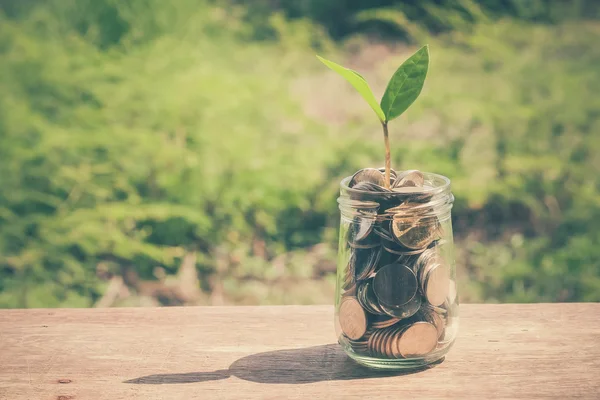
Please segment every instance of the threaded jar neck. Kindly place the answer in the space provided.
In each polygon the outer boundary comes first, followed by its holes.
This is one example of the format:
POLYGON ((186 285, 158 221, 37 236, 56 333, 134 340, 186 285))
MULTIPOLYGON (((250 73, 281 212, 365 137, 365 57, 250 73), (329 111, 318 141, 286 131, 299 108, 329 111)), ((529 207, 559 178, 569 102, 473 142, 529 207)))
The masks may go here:
POLYGON ((339 208, 343 218, 351 220, 357 217, 384 220, 391 220, 397 214, 408 217, 417 217, 421 219, 436 218, 442 221, 449 218, 454 199, 451 189, 451 181, 446 177, 438 174, 423 172, 425 181, 422 188, 415 188, 383 189, 379 191, 366 191, 348 187, 351 177, 343 178, 340 184, 340 195, 338 199, 339 208))

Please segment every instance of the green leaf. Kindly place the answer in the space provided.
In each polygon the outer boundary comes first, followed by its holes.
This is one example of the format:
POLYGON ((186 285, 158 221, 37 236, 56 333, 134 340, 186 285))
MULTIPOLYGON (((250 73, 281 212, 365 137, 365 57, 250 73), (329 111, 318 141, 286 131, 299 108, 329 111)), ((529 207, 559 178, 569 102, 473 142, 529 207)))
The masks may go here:
POLYGON ((421 92, 428 71, 429 59, 428 45, 421 48, 401 65, 394 74, 390 80, 381 101, 381 107, 384 113, 386 122, 398 117, 416 100, 421 92))
POLYGON ((325 59, 317 55, 317 57, 321 62, 344 78, 356 89, 372 108, 382 122, 385 120, 385 115, 378 103, 365 79, 358 73, 352 70, 325 59))

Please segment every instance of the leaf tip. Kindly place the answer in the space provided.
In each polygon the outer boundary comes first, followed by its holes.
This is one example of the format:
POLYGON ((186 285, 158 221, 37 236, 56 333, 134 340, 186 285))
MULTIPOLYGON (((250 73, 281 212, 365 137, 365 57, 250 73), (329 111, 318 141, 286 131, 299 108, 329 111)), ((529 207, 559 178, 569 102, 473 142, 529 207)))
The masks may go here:
POLYGON ((427 60, 428 65, 429 63, 430 56, 429 49, 429 44, 425 44, 416 52, 419 53, 423 53, 427 60))

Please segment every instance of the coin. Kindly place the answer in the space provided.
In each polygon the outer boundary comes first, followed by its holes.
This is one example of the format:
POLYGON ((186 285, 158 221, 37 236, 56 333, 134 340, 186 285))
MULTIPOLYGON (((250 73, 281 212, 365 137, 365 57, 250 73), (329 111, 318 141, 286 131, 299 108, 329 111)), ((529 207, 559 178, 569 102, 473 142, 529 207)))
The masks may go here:
POLYGON ((378 339, 381 334, 382 330, 375 330, 368 340, 368 346, 369 350, 372 355, 376 355, 376 344, 378 339))
POLYGON ((427 248, 417 249, 410 249, 405 247, 400 244, 395 240, 388 240, 384 238, 381 238, 381 244, 385 251, 398 256, 407 256, 419 254, 423 252, 427 248))
POLYGON ((373 236, 369 236, 367 239, 360 241, 348 241, 348 245, 353 248, 358 249, 368 249, 376 247, 380 245, 380 241, 375 235, 371 235, 373 236))
POLYGON ((387 251, 382 246, 381 250, 381 254, 382 253, 377 267, 376 268, 376 272, 381 269, 381 267, 391 264, 394 264, 399 257, 399 255, 391 253, 387 251))
POLYGON ((360 182, 355 185, 352 189, 366 192, 365 194, 369 194, 368 192, 372 192, 371 194, 375 195, 375 197, 380 197, 384 193, 391 193, 391 189, 388 189, 383 186, 376 183, 370 182, 360 182))
POLYGON ((422 322, 416 322, 407 327, 402 333, 397 343, 399 353, 406 358, 417 357, 425 355, 432 351, 436 347, 438 336, 437 329, 431 323, 420 321, 422 322))
POLYGON ((385 313, 380 307, 376 297, 372 290, 372 286, 371 281, 364 281, 360 286, 357 291, 357 299, 364 309, 368 312, 375 315, 384 315, 385 313))
POLYGON ((394 317, 393 317, 386 315, 381 315, 374 318, 371 325, 373 328, 378 329, 386 328, 394 325, 401 320, 401 319, 394 317))
POLYGON ((417 257, 414 263, 414 270, 417 275, 419 279, 420 284, 424 283, 425 278, 424 274, 427 270, 429 265, 435 265, 438 256, 437 249, 431 246, 425 250, 421 252, 418 256, 412 256, 417 257))
POLYGON ((381 338, 382 336, 385 332, 385 330, 381 329, 376 329, 370 337, 368 343, 368 348, 371 355, 376 357, 380 356, 379 354, 379 350, 381 338))
POLYGON ((402 354, 400 353, 399 344, 400 340, 402 336, 402 332, 406 329, 406 326, 399 326, 397 327, 396 327, 393 335, 393 339, 392 352, 393 358, 402 358, 402 354))
POLYGON ((413 299, 417 291, 417 280, 413 271, 407 266, 399 264, 390 264, 381 268, 377 273, 373 281, 373 289, 380 303, 390 306, 401 306, 407 303, 413 299))
POLYGON ((421 253, 417 259, 418 269, 422 272, 427 265, 433 260, 438 257, 438 250, 434 247, 430 247, 421 253))
POLYGON ((351 287, 355 282, 356 281, 355 276, 355 253, 352 253, 344 271, 344 276, 343 289, 349 290, 351 287))
POLYGON ((387 330, 388 332, 385 337, 385 339, 382 348, 382 354, 383 354, 388 358, 394 358, 393 353, 392 347, 395 343, 395 335, 396 329, 392 328, 388 328, 387 330))
POLYGON ((347 342, 355 353, 361 353, 365 354, 368 353, 369 349, 368 345, 370 336, 372 333, 372 331, 367 331, 363 336, 363 337, 357 340, 353 340, 342 334, 342 337, 345 342, 347 342))
POLYGON ((417 318, 430 323, 436 327, 438 334, 438 341, 441 339, 444 333, 446 324, 445 319, 441 314, 435 311, 434 306, 424 306, 417 315, 417 318))
POLYGON ((385 182, 384 175, 379 170, 372 168, 366 168, 358 171, 353 175, 349 183, 349 187, 353 188, 358 184, 364 182, 372 183, 381 186, 385 186, 385 182))
POLYGON ((425 355, 433 350, 437 344, 437 331, 433 325, 424 321, 413 321, 406 325, 400 324, 381 329, 375 329, 368 339, 366 347, 372 356, 391 359, 405 358, 425 355))
MULTIPOLYGON (((379 204, 378 210, 383 210, 374 218, 379 221, 383 215, 389 219, 395 217, 399 219, 408 219, 435 227, 439 223, 439 219, 435 216, 430 215, 435 212, 429 202, 421 202, 422 198, 421 194, 417 195, 419 196, 408 198, 394 204, 387 202, 383 204, 379 204)), ((416 188, 407 188, 413 190, 416 188)))
MULTIPOLYGON (((421 187, 413 186, 405 186, 401 187, 394 187, 390 189, 396 199, 396 203, 400 200, 409 201, 414 204, 420 204, 422 205, 428 203, 433 197, 435 193, 430 190, 433 188, 426 186, 421 187)), ((419 211, 418 209, 412 211, 419 211)))
POLYGON ((357 299, 361 305, 365 310, 366 311, 372 314, 376 314, 375 310, 371 307, 370 302, 367 297, 366 291, 368 286, 371 284, 367 281, 368 282, 364 282, 358 287, 357 292, 357 299))
MULTIPOLYGON (((376 220, 381 219, 381 216, 385 216, 389 220, 393 220, 394 216, 397 219, 403 219, 418 222, 420 218, 426 216, 427 210, 423 208, 423 206, 413 202, 408 201, 404 201, 399 204, 392 204, 386 203, 382 206, 379 206, 384 210, 379 214, 377 215, 376 220), (388 206, 393 205, 390 207, 388 206)), ((393 227, 391 227, 390 230, 393 235, 393 227)))
POLYGON ((424 183, 424 177, 423 173, 417 170, 407 170, 409 171, 404 171, 397 175, 394 183, 394 187, 400 188, 401 187, 423 187, 424 183))
POLYGON ((400 306, 392 306, 379 302, 379 307, 388 315, 401 319, 409 318, 410 317, 417 313, 422 303, 421 296, 416 293, 414 297, 408 302, 400 306))
POLYGON ((419 262, 418 264, 418 261, 423 253, 419 253, 413 254, 413 252, 404 252, 399 255, 401 256, 397 258, 396 263, 397 263, 409 266, 418 277, 419 262))
POLYGON ((422 223, 417 219, 404 217, 399 215, 395 215, 392 222, 392 233, 398 242, 405 247, 413 250, 426 248, 436 237, 437 227, 429 223, 422 223))
POLYGON ((350 243, 354 243, 362 241, 366 239, 371 232, 375 224, 375 217, 377 214, 376 212, 372 212, 371 216, 367 216, 366 214, 362 214, 361 217, 357 217, 353 219, 348 229, 348 240, 350 243))
POLYGON ((447 310, 444 308, 447 304, 446 302, 441 306, 434 306, 430 304, 429 303, 426 307, 430 309, 439 314, 443 315, 447 314, 447 310))
POLYGON ((377 356, 377 344, 380 337, 382 333, 382 330, 375 330, 368 340, 368 347, 369 351, 373 356, 377 356))
POLYGON ((368 347, 366 344, 362 344, 362 342, 360 343, 350 343, 350 347, 351 347, 354 353, 363 355, 364 354, 368 354, 368 347))
POLYGON ((431 258, 421 271, 421 288, 427 300, 431 305, 438 306, 442 305, 447 298, 450 287, 450 273, 448 265, 444 261, 442 257, 437 256, 431 258))
POLYGON ((367 285, 365 289, 365 294, 370 308, 374 311, 373 314, 380 315, 385 315, 385 313, 382 309, 376 296, 373 290, 372 279, 370 283, 370 284, 367 285))
POLYGON ((339 308, 339 322, 343 333, 349 338, 353 340, 360 339, 365 333, 367 329, 367 317, 362 307, 355 297, 345 297, 342 301, 339 308))
POLYGON ((343 292, 342 296, 356 296, 357 291, 357 287, 356 283, 353 283, 348 289, 343 292))
POLYGON ((362 202, 366 204, 370 204, 377 203, 377 208, 382 204, 386 204, 391 194, 391 190, 373 183, 367 182, 360 182, 352 188, 348 195, 352 200, 362 202))
POLYGON ((372 350, 374 355, 381 357, 383 355, 381 350, 382 350, 383 345, 387 331, 382 329, 383 330, 380 330, 376 331, 376 337, 373 344, 373 348, 372 350))
POLYGON ((390 221, 384 221, 382 222, 376 223, 373 229, 373 233, 374 233, 383 239, 384 239, 391 242, 395 241, 391 233, 390 235, 390 221))
POLYGON ((403 248, 399 246, 393 242, 388 241, 384 239, 381 243, 383 248, 386 252, 400 256, 404 254, 403 252, 403 248))
POLYGON ((391 358, 391 354, 389 354, 390 348, 390 344, 392 337, 392 333, 393 333, 392 329, 384 329, 382 334, 382 338, 379 344, 379 347, 378 351, 382 356, 387 358, 391 358))
POLYGON ((357 280, 362 280, 366 279, 374 272, 377 265, 379 261, 381 254, 381 247, 374 247, 376 248, 362 249, 355 249, 351 258, 354 264, 355 276, 357 280))
POLYGON ((348 194, 352 202, 357 202, 363 204, 367 204, 373 208, 379 207, 380 201, 385 198, 383 194, 390 191, 383 187, 373 183, 367 182, 360 182, 355 185, 351 189, 348 194))

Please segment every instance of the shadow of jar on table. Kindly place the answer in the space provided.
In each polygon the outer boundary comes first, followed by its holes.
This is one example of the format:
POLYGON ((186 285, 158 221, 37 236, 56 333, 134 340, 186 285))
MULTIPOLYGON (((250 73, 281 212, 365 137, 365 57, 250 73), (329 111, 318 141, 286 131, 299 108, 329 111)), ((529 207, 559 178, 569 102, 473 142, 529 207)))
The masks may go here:
POLYGON ((270 384, 301 384, 325 381, 364 379, 381 377, 398 376, 416 373, 434 367, 436 363, 423 368, 407 372, 399 371, 378 371, 359 365, 350 359, 336 343, 297 349, 279 350, 259 353, 243 357, 232 363, 228 369, 205 372, 198 372, 149 375, 125 381, 130 384, 175 384, 196 383, 226 379, 233 376, 247 381, 270 384))

